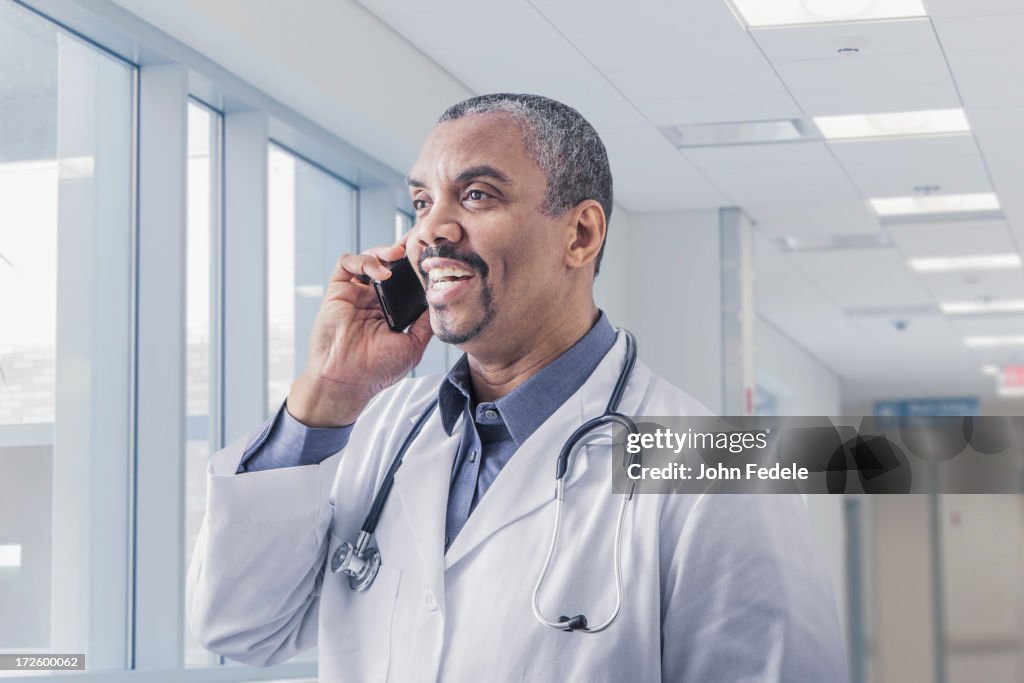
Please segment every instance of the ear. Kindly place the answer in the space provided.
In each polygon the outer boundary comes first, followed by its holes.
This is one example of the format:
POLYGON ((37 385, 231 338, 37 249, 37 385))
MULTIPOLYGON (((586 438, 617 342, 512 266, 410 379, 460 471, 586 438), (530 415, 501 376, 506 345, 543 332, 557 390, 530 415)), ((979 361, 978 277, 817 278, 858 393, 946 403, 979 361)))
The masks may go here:
POLYGON ((582 202, 568 212, 570 221, 566 228, 567 236, 566 265, 575 269, 582 268, 596 261, 606 234, 606 219, 602 206, 595 200, 589 199, 582 202))

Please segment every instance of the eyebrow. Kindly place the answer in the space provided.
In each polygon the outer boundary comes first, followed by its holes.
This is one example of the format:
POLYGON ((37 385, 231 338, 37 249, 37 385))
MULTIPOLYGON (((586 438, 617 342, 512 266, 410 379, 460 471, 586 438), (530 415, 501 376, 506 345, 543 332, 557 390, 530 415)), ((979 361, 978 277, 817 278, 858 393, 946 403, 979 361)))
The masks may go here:
MULTIPOLYGON (((494 167, 487 165, 478 165, 466 169, 460 172, 455 178, 455 182, 461 183, 474 178, 486 177, 494 179, 504 183, 508 183, 509 179, 506 175, 494 167)), ((425 182, 407 175, 406 180, 409 187, 426 188, 425 182)))

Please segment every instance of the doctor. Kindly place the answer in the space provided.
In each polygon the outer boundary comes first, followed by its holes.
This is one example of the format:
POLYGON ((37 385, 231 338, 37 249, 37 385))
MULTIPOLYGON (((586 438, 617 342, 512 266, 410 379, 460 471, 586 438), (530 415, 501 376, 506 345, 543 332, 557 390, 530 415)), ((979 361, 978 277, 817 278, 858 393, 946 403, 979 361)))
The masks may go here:
MULTIPOLYGON (((622 529, 622 605, 617 621, 598 633, 554 631, 538 622, 530 605, 552 533, 555 459, 572 430, 604 410, 624 362, 626 341, 595 305, 592 294, 612 206, 611 175, 605 150, 595 130, 573 108, 531 95, 486 95, 457 104, 442 115, 408 176, 409 192, 418 219, 403 243, 340 257, 312 330, 308 368, 294 383, 284 406, 263 428, 212 456, 207 511, 189 572, 188 609, 191 628, 205 647, 232 659, 259 666, 274 665, 318 644, 321 681, 681 681, 696 683, 747 681, 826 682, 846 681, 834 596, 812 546, 804 504, 798 496, 637 495, 626 508, 622 529), (439 401, 408 450, 375 532, 383 564, 370 588, 358 592, 326 566, 337 548, 355 537, 394 456, 427 406, 439 401), (388 331, 371 288, 355 277, 388 278, 384 263, 408 255, 427 287, 429 310, 405 334, 388 331), (446 376, 402 379, 418 362, 432 334, 466 353, 446 376)), ((601 437, 579 448, 567 479, 559 539, 537 603, 545 616, 586 614, 593 624, 616 607, 614 538, 620 499, 611 494, 611 450, 601 437)), ((636 363, 619 408, 626 415, 705 415, 700 403, 636 363)))

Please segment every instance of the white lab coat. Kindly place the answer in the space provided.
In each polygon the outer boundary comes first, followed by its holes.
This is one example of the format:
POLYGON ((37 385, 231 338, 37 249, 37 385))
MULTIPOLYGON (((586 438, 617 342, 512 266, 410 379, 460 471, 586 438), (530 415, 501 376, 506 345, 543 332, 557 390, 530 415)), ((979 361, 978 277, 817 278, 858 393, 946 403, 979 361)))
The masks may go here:
MULTIPOLYGON (((530 601, 552 531, 555 460, 565 438, 586 419, 603 412, 625 355, 622 334, 586 383, 519 448, 481 500, 446 554, 444 548, 446 501, 461 425, 448 437, 435 410, 398 473, 376 533, 383 563, 375 583, 365 593, 352 592, 344 579, 325 570, 326 559, 343 541, 354 539, 394 453, 438 388, 438 376, 404 381, 382 393, 361 416, 346 448, 318 465, 234 474, 251 435, 213 455, 209 471, 207 509, 189 574, 187 600, 191 629, 206 647, 229 658, 255 665, 273 665, 319 644, 320 681, 537 681, 834 682, 847 680, 833 593, 811 541, 805 505, 797 495, 637 495, 629 505, 623 531, 624 601, 619 619, 600 634, 554 632, 535 621, 530 601)), ((611 454, 605 438, 580 450, 568 481, 559 544, 541 596, 541 608, 549 618, 585 613, 592 625, 604 620, 615 603, 612 541, 619 499, 611 494, 611 454)), ((620 407, 633 416, 707 414, 700 404, 637 363, 620 407)))

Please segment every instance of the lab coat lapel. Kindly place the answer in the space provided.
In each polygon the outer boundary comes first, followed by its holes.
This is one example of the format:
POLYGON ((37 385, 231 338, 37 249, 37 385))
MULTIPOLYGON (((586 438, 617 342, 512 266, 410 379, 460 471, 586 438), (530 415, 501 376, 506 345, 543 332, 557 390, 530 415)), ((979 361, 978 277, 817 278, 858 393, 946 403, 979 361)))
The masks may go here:
MULTIPOLYGON (((585 421, 603 413, 625 358, 625 336, 620 333, 617 342, 605 356, 584 385, 560 407, 528 438, 505 465, 475 509, 445 555, 445 567, 451 568, 477 546, 500 529, 554 500, 556 464, 559 453, 569 435, 585 421)), ((638 363, 620 406, 620 411, 629 414, 637 409, 649 382, 650 373, 638 363)), ((566 483, 566 492, 587 473, 590 446, 578 450, 570 463, 571 473, 566 483)))
MULTIPOLYGON (((446 435, 441 422, 440 409, 436 408, 412 447, 395 476, 393 493, 397 494, 405 521, 411 530, 426 577, 441 605, 444 606, 443 560, 446 510, 451 472, 461 433, 461 426, 457 425, 451 436, 446 435)), ((411 415, 407 429, 411 429, 424 406, 411 415)))

